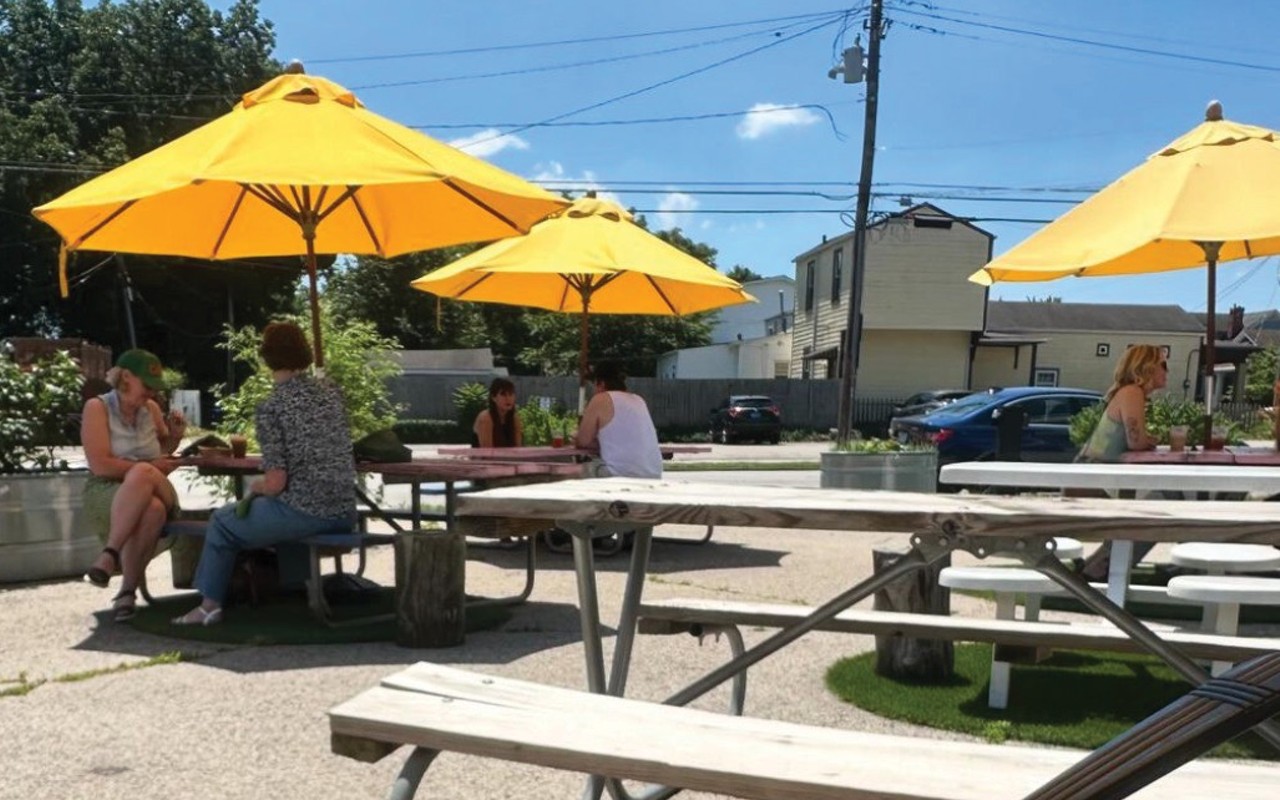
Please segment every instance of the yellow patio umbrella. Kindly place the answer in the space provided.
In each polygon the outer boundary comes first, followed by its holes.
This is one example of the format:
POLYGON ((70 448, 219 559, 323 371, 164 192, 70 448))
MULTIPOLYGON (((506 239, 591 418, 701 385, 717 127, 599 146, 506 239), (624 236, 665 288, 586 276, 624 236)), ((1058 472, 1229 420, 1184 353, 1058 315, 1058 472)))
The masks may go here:
POLYGON ((63 296, 67 293, 65 258, 69 251, 94 250, 213 259, 306 255, 317 365, 323 366, 316 278, 316 254, 375 254, 388 257, 408 252, 517 235, 568 202, 518 177, 367 110, 349 90, 324 78, 304 74, 296 61, 287 73, 246 94, 230 112, 35 209, 33 213, 56 230, 63 240, 59 275, 63 296))
POLYGON ((1205 441, 1211 425, 1216 328, 1216 267, 1219 262, 1280 253, 1280 132, 1223 120, 1221 105, 1215 101, 1208 105, 1204 122, 1147 159, 1143 163, 970 276, 970 280, 987 286, 999 281, 1045 281, 1067 276, 1080 277, 1141 274, 1207 266, 1207 309, 1206 356, 1203 366, 1206 395, 1205 441))
POLYGON ((755 300, 740 284, 633 223, 631 214, 614 203, 588 196, 534 226, 527 235, 495 242, 442 268, 432 271, 411 283, 415 288, 441 296, 462 300, 528 306, 581 315, 580 379, 586 381, 589 314, 643 314, 679 316, 755 300))

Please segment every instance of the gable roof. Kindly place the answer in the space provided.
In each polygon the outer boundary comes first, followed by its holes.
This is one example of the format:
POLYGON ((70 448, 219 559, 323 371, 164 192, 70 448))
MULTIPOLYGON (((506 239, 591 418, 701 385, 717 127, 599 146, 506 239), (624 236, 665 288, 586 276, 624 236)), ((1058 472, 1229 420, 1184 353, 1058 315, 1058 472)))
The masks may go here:
POLYGON ((1177 305, 1109 304, 1006 301, 993 300, 988 303, 986 330, 992 332, 1066 331, 1146 331, 1203 333, 1205 326, 1192 315, 1177 305))
MULTIPOLYGON (((883 226, 893 220, 909 220, 918 218, 923 221, 932 220, 942 220, 959 223, 992 240, 995 238, 994 234, 973 224, 963 217, 956 216, 931 203, 917 204, 897 212, 891 213, 868 223, 868 231, 883 226)), ((844 243, 852 240, 855 231, 850 231, 828 239, 824 237, 823 241, 794 257, 792 261, 797 263, 814 253, 837 243, 844 243)))

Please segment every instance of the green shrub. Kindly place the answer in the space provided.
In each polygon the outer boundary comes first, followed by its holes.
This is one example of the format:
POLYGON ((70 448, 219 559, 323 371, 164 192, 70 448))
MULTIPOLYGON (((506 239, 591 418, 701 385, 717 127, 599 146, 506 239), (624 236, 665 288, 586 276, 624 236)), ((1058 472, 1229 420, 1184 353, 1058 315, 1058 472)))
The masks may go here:
POLYGON ((470 444, 470 427, 463 428, 454 420, 418 419, 398 420, 392 427, 402 443, 407 444, 470 444))
POLYGON ((833 443, 832 450, 839 452, 866 453, 875 454, 898 452, 927 452, 936 449, 932 444, 915 442, 903 443, 895 439, 881 438, 857 438, 842 442, 833 443))
POLYGON ((464 384, 455 389, 452 396, 456 422, 464 430, 470 432, 479 413, 488 407, 488 388, 484 384, 472 382, 464 384))
POLYGON ((64 350, 40 359, 24 370, 6 354, 0 354, 0 474, 51 469, 66 469, 66 462, 54 459, 53 447, 69 443, 68 425, 81 408, 80 390, 83 380, 78 365, 64 350))
POLYGON ((578 422, 577 414, 566 409, 560 404, 553 404, 550 409, 543 409, 535 399, 520 407, 519 413, 523 431, 523 441, 525 446, 549 446, 555 436, 562 436, 567 443, 576 431, 578 422))
MULTIPOLYGON (((1183 424, 1188 427, 1188 443, 1193 445, 1202 443, 1202 423, 1204 412, 1203 404, 1188 400, 1177 400, 1167 397, 1159 396, 1148 400, 1146 411, 1146 422, 1149 433, 1161 444, 1168 444, 1169 428, 1183 424)), ((1071 418, 1069 430, 1071 441, 1078 446, 1083 445, 1092 434, 1103 414, 1104 405, 1100 403, 1078 413, 1071 418)), ((1215 418, 1215 424, 1226 428, 1228 444, 1244 441, 1245 430, 1241 425, 1223 418, 1215 418)))

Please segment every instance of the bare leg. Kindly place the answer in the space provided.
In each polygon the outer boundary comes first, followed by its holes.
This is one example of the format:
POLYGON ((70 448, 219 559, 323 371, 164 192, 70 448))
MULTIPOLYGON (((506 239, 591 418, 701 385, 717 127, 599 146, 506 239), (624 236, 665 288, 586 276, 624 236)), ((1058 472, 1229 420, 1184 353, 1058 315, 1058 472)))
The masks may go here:
MULTIPOLYGON (((138 463, 127 472, 112 502, 110 531, 106 546, 121 552, 128 546, 129 540, 138 530, 144 516, 153 501, 158 500, 167 511, 176 500, 176 493, 164 474, 149 463, 138 463)), ((117 567, 110 555, 104 552, 95 560, 94 565, 112 574, 117 567)), ((154 549, 154 541, 150 544, 154 549)))
POLYGON ((122 572, 121 592, 130 592, 138 586, 145 571, 146 566, 154 553, 161 529, 167 517, 167 509, 159 499, 152 497, 133 534, 127 537, 121 550, 122 572))

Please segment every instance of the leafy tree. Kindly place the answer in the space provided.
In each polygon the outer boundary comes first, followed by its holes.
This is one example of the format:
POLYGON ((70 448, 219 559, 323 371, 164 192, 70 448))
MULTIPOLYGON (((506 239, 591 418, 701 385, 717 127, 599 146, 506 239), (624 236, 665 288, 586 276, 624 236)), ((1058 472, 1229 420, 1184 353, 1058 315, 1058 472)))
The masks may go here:
POLYGON ((256 0, 238 0, 225 12, 211 10, 203 0, 126 0, 87 7, 79 0, 0 0, 0 175, 0 250, 6 254, 6 281, 0 287, 0 335, 77 335, 121 349, 127 346, 122 280, 127 273, 137 293, 132 307, 139 342, 189 374, 194 384, 203 385, 224 375, 221 366, 207 354, 233 307, 236 323, 258 323, 289 303, 289 289, 299 274, 297 259, 275 260, 276 269, 132 256, 111 260, 107 254, 83 253, 70 259, 72 293, 66 301, 58 297, 56 274, 58 236, 29 214, 32 208, 119 164, 183 134, 230 109, 240 95, 280 71, 269 55, 275 43, 271 24, 260 17, 256 0))
POLYGON ((745 283, 763 279, 763 276, 749 268, 739 264, 734 266, 726 275, 739 283, 745 283))
MULTIPOLYGON (((390 353, 395 343, 378 335, 370 323, 338 320, 322 307, 321 332, 325 345, 325 376, 342 390, 353 440, 375 431, 391 427, 402 409, 391 401, 387 381, 400 374, 400 369, 390 353)), ((252 327, 225 330, 225 341, 218 345, 251 370, 250 376, 235 391, 219 390, 217 404, 222 414, 218 429, 220 433, 253 435, 256 409, 273 389, 271 372, 260 357, 261 331, 252 327)), ((282 318, 300 325, 310 338, 310 319, 304 316, 282 318)))
POLYGON ((1246 376, 1245 401, 1270 406, 1273 402, 1273 388, 1275 380, 1279 377, 1277 358, 1279 351, 1275 346, 1250 355, 1246 363, 1246 376))
POLYGON ((78 366, 66 351, 59 351, 24 368, 16 363, 7 352, 0 352, 0 474, 65 467, 65 463, 55 458, 52 446, 65 443, 66 423, 80 408, 80 387, 83 380, 78 366))

